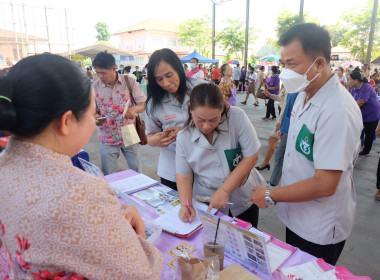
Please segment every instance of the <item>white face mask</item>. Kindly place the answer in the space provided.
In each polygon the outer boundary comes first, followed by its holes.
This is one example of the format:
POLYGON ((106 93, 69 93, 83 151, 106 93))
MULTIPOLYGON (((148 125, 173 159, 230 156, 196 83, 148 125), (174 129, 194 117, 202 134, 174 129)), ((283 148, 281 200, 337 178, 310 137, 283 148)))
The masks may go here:
POLYGON ((195 63, 189 63, 189 67, 192 69, 196 68, 195 67, 195 63))
POLYGON ((288 93, 300 92, 304 91, 309 84, 320 75, 319 74, 318 72, 315 77, 312 80, 308 81, 307 76, 307 74, 318 58, 317 58, 303 75, 299 74, 292 70, 285 68, 282 69, 280 74, 279 76, 285 88, 288 93))

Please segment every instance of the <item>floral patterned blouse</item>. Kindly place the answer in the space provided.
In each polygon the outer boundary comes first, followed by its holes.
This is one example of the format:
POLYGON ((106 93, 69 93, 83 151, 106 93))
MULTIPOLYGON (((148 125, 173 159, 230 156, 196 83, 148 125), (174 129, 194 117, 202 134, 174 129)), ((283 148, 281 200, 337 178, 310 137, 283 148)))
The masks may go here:
POLYGON ((227 82, 227 80, 223 78, 222 78, 220 82, 219 87, 221 89, 222 93, 225 98, 226 102, 231 96, 231 88, 236 88, 234 81, 227 82))
POLYGON ((11 137, 7 147, 0 155, 0 176, 2 180, 0 187, 0 249, 7 257, 7 271, 0 271, 6 279, 155 279, 160 279, 164 258, 158 249, 136 234, 129 222, 125 218, 125 211, 109 185, 103 179, 94 177, 73 166, 69 157, 55 152, 43 146, 21 141, 11 137))
POLYGON ((121 127, 135 122, 135 119, 131 120, 126 120, 123 115, 125 105, 129 102, 129 107, 134 106, 130 98, 130 93, 125 80, 128 77, 133 92, 133 96, 137 104, 146 101, 146 97, 139 85, 134 78, 124 75, 117 74, 118 79, 113 88, 105 84, 98 80, 93 83, 93 87, 95 91, 97 109, 100 115, 106 117, 106 123, 102 126, 98 127, 99 144, 112 145, 119 145, 123 143, 123 140, 121 131, 121 127))

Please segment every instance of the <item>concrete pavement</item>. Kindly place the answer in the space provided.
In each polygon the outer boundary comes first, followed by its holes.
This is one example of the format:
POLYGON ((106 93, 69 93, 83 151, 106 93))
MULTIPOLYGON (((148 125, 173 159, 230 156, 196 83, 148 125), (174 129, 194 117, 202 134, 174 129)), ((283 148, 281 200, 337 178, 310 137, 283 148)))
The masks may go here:
MULTIPOLYGON (((380 216, 380 201, 377 201, 373 198, 376 191, 376 171, 380 153, 380 140, 376 140, 369 156, 358 158, 354 172, 354 180, 356 188, 357 203, 355 225, 354 229, 347 241, 344 249, 337 264, 345 266, 356 275, 365 275, 369 276, 373 279, 380 279, 380 224, 377 220, 380 216)), ((253 96, 251 95, 246 106, 239 104, 245 99, 245 94, 240 93, 237 97, 237 103, 240 108, 244 109, 255 129, 262 145, 260 151, 259 163, 261 163, 265 155, 268 143, 268 138, 275 125, 276 121, 264 121, 260 119, 265 116, 266 107, 262 99, 258 107, 253 106, 254 100, 253 96)), ((279 220, 276 215, 276 207, 260 210, 260 215, 258 228, 271 234, 275 237, 281 240, 285 241, 285 227, 279 220)), ((156 173, 159 154, 159 148, 151 147, 147 145, 141 147, 141 154, 143 169, 143 173, 155 179, 159 179, 156 173)), ((96 131, 84 149, 90 154, 90 161, 99 166, 100 166, 100 161, 96 131)), ((119 159, 119 170, 123 170, 128 168, 125 160, 122 155, 119 159)), ((268 180, 273 170, 260 171, 264 177, 268 180)), ((274 165, 273 156, 270 162, 272 168, 274 165)), ((278 114, 277 103, 276 105, 276 114, 278 114)))

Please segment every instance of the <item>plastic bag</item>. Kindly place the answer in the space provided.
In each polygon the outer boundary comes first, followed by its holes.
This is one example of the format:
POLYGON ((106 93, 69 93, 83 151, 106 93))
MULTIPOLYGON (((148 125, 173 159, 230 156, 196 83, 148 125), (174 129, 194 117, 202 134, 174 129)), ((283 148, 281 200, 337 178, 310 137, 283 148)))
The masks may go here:
POLYGON ((175 263, 176 267, 173 272, 173 278, 171 279, 178 280, 214 280, 219 279, 219 260, 217 255, 210 257, 204 257, 204 253, 199 251, 194 252, 191 256, 183 257, 178 258, 175 263))

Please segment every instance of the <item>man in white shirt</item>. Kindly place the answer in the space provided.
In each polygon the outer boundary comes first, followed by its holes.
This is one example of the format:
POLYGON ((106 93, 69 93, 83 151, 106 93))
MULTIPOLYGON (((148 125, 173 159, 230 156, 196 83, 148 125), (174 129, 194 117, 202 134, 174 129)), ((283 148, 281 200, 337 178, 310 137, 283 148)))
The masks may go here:
POLYGON ((255 72, 253 67, 249 66, 249 72, 247 73, 248 81, 248 88, 246 96, 245 101, 241 102, 241 104, 246 105, 247 102, 249 98, 250 93, 252 93, 255 98, 255 101, 254 106, 258 106, 258 100, 256 94, 256 90, 255 85, 257 78, 257 76, 255 72))
POLYGON ((263 186, 253 187, 252 201, 262 209, 278 203, 278 217, 286 226, 286 242, 330 263, 335 265, 343 249, 345 242, 353 228, 356 203, 355 190, 352 177, 353 169, 360 147, 360 135, 363 127, 360 109, 345 88, 341 85, 337 76, 331 73, 330 66, 331 45, 329 33, 323 28, 315 24, 307 23, 294 26, 281 36, 279 42, 282 47, 280 61, 283 67, 280 77, 288 93, 299 92, 292 111, 285 154, 281 187, 269 189, 263 186))
POLYGON ((233 70, 233 79, 235 83, 236 87, 237 88, 238 88, 239 80, 240 82, 240 77, 241 73, 240 64, 237 64, 235 68, 233 70))

